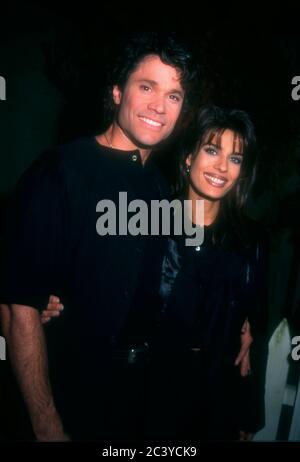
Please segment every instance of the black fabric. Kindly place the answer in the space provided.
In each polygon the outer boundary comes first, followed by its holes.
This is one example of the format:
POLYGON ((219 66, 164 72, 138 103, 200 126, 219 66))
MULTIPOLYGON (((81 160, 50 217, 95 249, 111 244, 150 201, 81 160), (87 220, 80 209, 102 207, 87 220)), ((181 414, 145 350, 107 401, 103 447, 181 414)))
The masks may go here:
MULTIPOLYGON (((99 200, 108 199, 118 204, 120 190, 127 193, 128 202, 135 199, 141 199, 148 203, 152 199, 162 199, 167 197, 169 191, 151 159, 142 166, 139 151, 126 152, 100 146, 94 138, 85 138, 63 146, 40 157, 24 175, 18 185, 12 207, 1 281, 1 302, 33 306, 40 310, 44 309, 50 294, 60 295, 65 307, 62 316, 46 328, 49 351, 50 374, 58 407, 70 426, 78 436, 92 426, 85 421, 87 416, 95 425, 93 435, 101 438, 100 411, 104 403, 109 401, 107 394, 112 387, 113 380, 107 380, 113 359, 113 351, 125 335, 128 345, 147 338, 131 338, 131 332, 143 331, 146 337, 148 327, 152 322, 145 300, 158 294, 159 277, 166 239, 161 237, 135 236, 99 236, 96 231, 96 222, 100 215, 95 209, 99 200), (128 325, 129 312, 139 312, 138 325, 128 325), (86 400, 90 411, 86 412, 86 400)), ((119 378, 119 394, 126 400, 131 387, 126 387, 119 378)))
POLYGON ((237 439, 239 430, 255 432, 264 426, 264 381, 267 352, 266 322, 267 300, 267 243, 265 234, 249 226, 249 234, 251 238, 247 244, 241 242, 240 237, 232 232, 226 233, 226 221, 205 228, 204 241, 200 248, 186 247, 182 237, 169 240, 168 250, 163 263, 163 274, 160 292, 163 298, 163 315, 157 349, 157 360, 154 366, 151 409, 153 437, 158 438, 165 437, 182 440, 188 437, 196 439, 237 439), (240 349, 240 336, 241 328, 247 316, 255 339, 251 349, 252 375, 246 378, 242 378, 238 367, 233 365, 240 349), (225 239, 218 243, 214 242, 215 226, 223 226, 225 239))

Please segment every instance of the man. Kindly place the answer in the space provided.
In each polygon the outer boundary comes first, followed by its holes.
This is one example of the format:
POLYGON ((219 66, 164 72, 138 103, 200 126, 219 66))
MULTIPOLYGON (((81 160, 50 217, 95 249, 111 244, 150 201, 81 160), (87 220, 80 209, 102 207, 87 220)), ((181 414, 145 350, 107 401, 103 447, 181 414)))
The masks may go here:
POLYGON ((119 191, 127 192, 128 200, 141 199, 147 203, 167 197, 167 189, 149 156, 152 149, 170 136, 192 94, 197 74, 191 55, 170 37, 160 41, 156 35, 143 36, 127 45, 114 70, 111 89, 114 117, 107 130, 95 138, 82 139, 56 149, 40 158, 21 179, 14 199, 0 301, 9 304, 10 316, 7 335, 11 359, 29 412, 34 432, 38 441, 62 441, 68 439, 66 432, 74 439, 126 438, 131 439, 142 437, 145 379, 145 361, 136 361, 135 355, 147 356, 145 343, 155 320, 153 309, 158 288, 160 269, 164 248, 164 241, 161 237, 120 235, 101 236, 96 230, 98 201, 107 199, 118 205, 119 191), (50 334, 49 362, 53 392, 50 384, 46 344, 39 314, 51 292, 60 295, 66 307, 65 312, 50 334))

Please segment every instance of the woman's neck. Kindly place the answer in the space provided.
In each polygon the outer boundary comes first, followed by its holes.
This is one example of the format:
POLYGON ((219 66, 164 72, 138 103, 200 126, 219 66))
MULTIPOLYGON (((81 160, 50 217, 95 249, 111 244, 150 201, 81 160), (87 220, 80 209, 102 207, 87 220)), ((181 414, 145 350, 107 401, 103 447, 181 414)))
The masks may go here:
POLYGON ((220 200, 215 200, 215 201, 207 199, 202 197, 198 194, 192 189, 190 189, 188 195, 188 199, 192 201, 192 213, 193 223, 198 224, 196 225, 200 225, 202 224, 197 222, 196 205, 196 200, 203 200, 204 202, 204 225, 207 226, 213 223, 215 220, 219 212, 220 208, 220 200))

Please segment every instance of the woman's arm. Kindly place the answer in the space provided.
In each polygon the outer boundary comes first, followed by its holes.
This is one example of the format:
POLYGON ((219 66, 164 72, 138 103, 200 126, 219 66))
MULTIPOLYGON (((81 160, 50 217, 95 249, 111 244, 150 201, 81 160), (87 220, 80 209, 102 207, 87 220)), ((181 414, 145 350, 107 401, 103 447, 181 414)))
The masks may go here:
POLYGON ((250 352, 250 348, 253 341, 253 338, 251 334, 251 327, 247 317, 242 328, 240 337, 241 341, 241 348, 239 353, 235 361, 235 365, 240 367, 240 373, 243 378, 249 375, 251 371, 250 352))

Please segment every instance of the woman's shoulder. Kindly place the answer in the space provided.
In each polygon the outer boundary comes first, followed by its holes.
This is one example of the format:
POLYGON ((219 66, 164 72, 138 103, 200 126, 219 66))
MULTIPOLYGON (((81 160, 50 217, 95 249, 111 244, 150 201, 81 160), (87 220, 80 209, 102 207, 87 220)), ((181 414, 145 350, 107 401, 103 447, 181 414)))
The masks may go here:
POLYGON ((257 221, 246 215, 241 215, 237 217, 224 218, 222 226, 219 228, 223 228, 224 240, 224 246, 235 251, 248 254, 254 251, 258 248, 268 246, 269 238, 269 229, 262 223, 257 221))
POLYGON ((262 242, 269 239, 269 230, 267 226, 262 222, 257 221, 247 216, 243 216, 242 218, 245 235, 249 243, 253 243, 262 242))
POLYGON ((266 261, 268 257, 269 251, 270 232, 267 226, 263 223, 256 221, 251 218, 246 216, 247 217, 243 217, 243 221, 242 225, 243 229, 242 234, 241 245, 243 252, 251 261, 256 262, 262 262, 262 259, 266 261))

